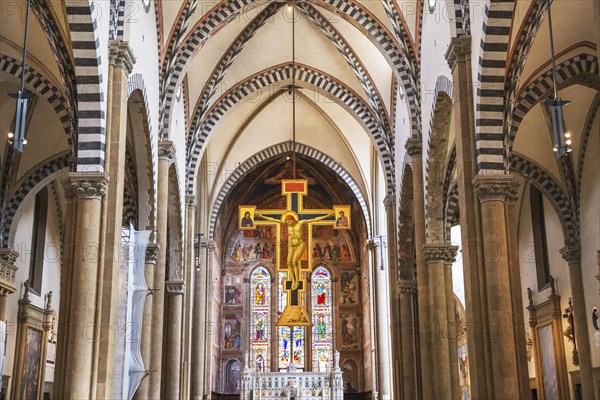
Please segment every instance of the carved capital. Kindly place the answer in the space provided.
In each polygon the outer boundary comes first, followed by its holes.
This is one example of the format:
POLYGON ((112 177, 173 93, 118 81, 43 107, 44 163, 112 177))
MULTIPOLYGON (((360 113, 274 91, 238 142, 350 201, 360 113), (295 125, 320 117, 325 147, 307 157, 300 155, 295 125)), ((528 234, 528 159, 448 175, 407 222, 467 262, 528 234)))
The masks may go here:
POLYGON ((146 249, 145 260, 145 264, 156 264, 158 255, 159 254, 160 246, 157 244, 149 244, 146 249))
POLYGON ((574 263, 580 263, 581 261, 581 250, 580 246, 574 245, 566 245, 566 246, 560 249, 559 251, 564 260, 569 264, 574 263))
POLYGON ((471 57, 471 36, 467 35, 452 38, 448 47, 445 57, 452 72, 456 66, 460 62, 465 62, 470 61, 471 57))
POLYGON ((174 159, 176 151, 172 141, 161 141, 160 143, 159 141, 158 152, 158 158, 164 160, 171 161, 174 159))
POLYGON ((517 197, 517 190, 519 186, 518 182, 512 174, 505 174, 501 175, 477 175, 473 180, 473 186, 482 204, 491 201, 500 201, 508 203, 514 202, 517 197))
POLYGON ((74 172, 70 172, 65 180, 62 181, 66 197, 74 200, 85 199, 101 199, 106 192, 109 180, 107 173, 98 172, 90 173, 74 172))
POLYGON ((197 207, 197 197, 194 195, 186 195, 185 198, 185 202, 186 208, 192 208, 195 210, 197 207))
POLYGON ((129 42, 120 40, 110 40, 109 43, 109 63, 114 66, 123 68, 126 75, 130 74, 136 61, 136 59, 130 46, 129 47, 129 42))
POLYGON ((417 290, 417 282, 414 280, 398 280, 397 285, 397 289, 400 294, 412 296, 412 295, 416 294, 417 290))
POLYGON ((0 295, 7 295, 16 292, 15 281, 16 277, 16 273, 18 269, 15 265, 16 260, 18 256, 18 252, 12 249, 8 248, 2 248, 0 251, 0 295))
POLYGON ((454 246, 446 243, 434 243, 430 244, 424 244, 423 249, 424 257, 427 264, 437 264, 435 263, 451 264, 455 261, 457 252, 458 250, 458 246, 454 246))
POLYGON ((421 156, 422 154, 422 140, 419 138, 410 138, 406 141, 405 148, 409 156, 412 157, 421 156))
POLYGON ((384 198, 383 203, 387 212, 388 211, 391 209, 394 209, 396 205, 396 196, 393 194, 389 194, 391 195, 388 195, 384 198))
POLYGON ((185 283, 181 280, 177 280, 175 281, 169 281, 165 282, 165 288, 167 293, 171 295, 180 295, 184 294, 185 290, 185 283))

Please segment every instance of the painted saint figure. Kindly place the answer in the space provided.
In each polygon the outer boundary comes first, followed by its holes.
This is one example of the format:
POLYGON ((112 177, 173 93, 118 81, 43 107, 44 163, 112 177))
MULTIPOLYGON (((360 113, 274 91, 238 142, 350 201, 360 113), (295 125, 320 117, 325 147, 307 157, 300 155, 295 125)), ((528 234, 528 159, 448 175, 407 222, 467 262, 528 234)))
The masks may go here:
POLYGON ((268 221, 287 225, 288 231, 288 248, 287 265, 292 284, 292 290, 296 290, 299 285, 301 262, 302 255, 306 249, 307 245, 303 238, 303 228, 306 223, 310 223, 322 220, 331 216, 333 213, 307 220, 298 220, 295 215, 288 213, 285 217, 283 221, 257 213, 256 215, 268 221))
POLYGON ((265 305, 266 299, 266 291, 265 287, 263 283, 259 283, 256 287, 255 292, 255 304, 258 305, 265 305))
POLYGON ((326 291, 325 286, 323 283, 319 283, 317 287, 317 305, 325 305, 326 303, 326 291))
POLYGON ((241 226, 244 227, 254 227, 254 221, 252 220, 250 212, 246 211, 241 221, 241 226))

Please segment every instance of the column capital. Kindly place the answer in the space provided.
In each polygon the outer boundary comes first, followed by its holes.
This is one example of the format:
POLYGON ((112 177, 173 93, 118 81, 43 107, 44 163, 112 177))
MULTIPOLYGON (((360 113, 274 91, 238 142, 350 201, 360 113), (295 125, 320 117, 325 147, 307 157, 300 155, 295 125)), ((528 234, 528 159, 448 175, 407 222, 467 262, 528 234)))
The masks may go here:
POLYGON ((405 144, 405 148, 410 157, 413 157, 422 155, 422 142, 421 138, 408 138, 405 144))
POLYGON ((451 264, 455 261, 457 252, 459 248, 450 244, 446 243, 427 243, 423 245, 423 251, 426 264, 437 264, 435 263, 451 264))
POLYGON ((72 201, 83 199, 101 199, 104 195, 108 187, 109 179, 108 174, 101 172, 95 172, 91 173, 85 172, 69 172, 67 178, 62 181, 62 184, 65 191, 65 196, 72 201))
POLYGON ((566 245, 558 251, 560 252, 560 253, 564 260, 568 263, 580 263, 581 261, 581 251, 580 246, 576 245, 566 245))
POLYGON ((145 264, 151 264, 155 265, 156 264, 158 255, 160 250, 160 246, 157 244, 149 244, 146 249, 145 260, 145 264))
POLYGON ((417 282, 414 280, 398 280, 397 285, 397 289, 400 294, 407 295, 412 295, 416 294, 417 290, 417 282))
POLYGON ((7 295, 16 292, 15 282, 16 278, 16 273, 18 269, 15 265, 15 263, 19 253, 12 249, 8 248, 0 248, 0 295, 7 295))
POLYGON ((110 65, 123 68, 126 75, 130 74, 136 61, 136 59, 130 46, 128 41, 118 40, 109 40, 109 61, 110 65))
POLYGON ((200 247, 206 248, 211 251, 214 251, 216 248, 216 242, 213 240, 205 240, 200 242, 200 247))
POLYGON ((166 292, 171 295, 183 295, 185 292, 185 283, 181 280, 175 280, 173 281, 166 281, 165 284, 166 292))
POLYGON ((471 35, 462 35, 464 36, 456 37, 452 38, 448 47, 445 57, 452 72, 456 66, 460 62, 465 62, 471 59, 471 35))
POLYGON ((396 195, 394 194, 389 194, 384 198, 383 203, 387 212, 391 207, 392 211, 395 207, 396 205, 396 195))
POLYGON ((191 208, 195 210, 197 207, 197 197, 194 195, 186 195, 185 198, 185 202, 186 208, 191 208))
POLYGON ((473 178, 473 186, 480 200, 480 203, 484 203, 490 201, 500 201, 510 203, 515 201, 517 197, 517 191, 519 184, 514 175, 510 174, 494 175, 483 175, 479 174, 473 178))
POLYGON ((164 160, 171 161, 174 159, 176 151, 173 142, 169 141, 166 141, 162 140, 164 141, 159 142, 158 149, 158 158, 164 160))

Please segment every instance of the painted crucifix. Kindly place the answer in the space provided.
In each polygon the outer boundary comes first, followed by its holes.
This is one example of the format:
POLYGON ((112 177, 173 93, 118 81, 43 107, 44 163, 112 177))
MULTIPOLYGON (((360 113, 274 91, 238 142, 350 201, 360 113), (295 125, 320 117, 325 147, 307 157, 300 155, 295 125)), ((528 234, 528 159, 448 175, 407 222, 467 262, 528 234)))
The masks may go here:
MULTIPOLYGON (((287 255, 285 265, 278 264, 278 270, 287 272, 288 279, 284 282, 288 300, 287 305, 277 321, 277 326, 312 326, 311 321, 302 303, 301 294, 306 290, 307 285, 301 274, 303 270, 310 270, 310 256, 307 265, 303 266, 303 257, 308 251, 308 242, 312 233, 310 227, 313 222, 329 223, 338 229, 349 229, 349 224, 339 224, 335 213, 337 209, 349 211, 350 206, 334 206, 334 209, 303 209, 303 198, 308 192, 308 181, 304 179, 281 179, 282 196, 286 196, 286 210, 254 209, 254 224, 261 225, 268 223, 274 223, 287 229, 287 255), (308 239, 304 235, 307 226, 308 239)), ((277 240, 279 252, 283 251, 281 244, 282 240, 280 233, 281 229, 277 229, 277 240)), ((250 206, 240 206, 240 214, 244 215, 250 206)), ((278 255, 277 260, 283 259, 278 255)))

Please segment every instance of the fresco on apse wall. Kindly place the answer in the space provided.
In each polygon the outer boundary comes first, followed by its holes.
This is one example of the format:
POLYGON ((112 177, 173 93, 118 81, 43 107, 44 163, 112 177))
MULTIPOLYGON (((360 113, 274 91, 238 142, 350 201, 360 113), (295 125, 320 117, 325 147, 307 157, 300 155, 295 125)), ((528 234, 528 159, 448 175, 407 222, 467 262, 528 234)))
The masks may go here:
POLYGON ((240 349, 241 343, 241 316, 228 316, 224 318, 223 333, 223 345, 224 349, 240 349))
POLYGON ((229 261, 238 262, 266 261, 275 262, 276 248, 274 241, 276 237, 276 226, 257 226, 255 229, 242 231, 232 248, 231 252, 229 256, 229 261))
POLYGON ((227 285, 229 286, 225 286, 224 301, 226 305, 235 305, 242 304, 241 297, 241 286, 237 285, 227 285))
POLYGON ((341 313, 339 318, 341 327, 341 348, 346 350, 357 349, 359 348, 359 341, 360 329, 359 325, 360 317, 355 313, 341 313))
POLYGON ((466 344, 460 345, 457 350, 458 352, 459 381, 460 394, 459 398, 463 400, 467 400, 471 399, 470 378, 469 363, 468 353, 466 344))
POLYGON ((34 400, 37 398, 40 369, 41 346, 42 340, 42 333, 37 330, 29 328, 27 331, 27 340, 24 359, 23 384, 23 399, 28 400, 34 400))
POLYGON ((312 236, 310 246, 313 261, 326 261, 334 263, 343 262, 348 262, 352 261, 352 255, 351 248, 345 235, 330 225, 321 225, 313 224, 312 229, 312 236))
POLYGON ((354 361, 350 360, 345 360, 342 365, 342 376, 344 384, 344 392, 349 393, 353 393, 357 392, 358 382, 358 376, 357 365, 354 361))
POLYGON ((346 271, 341 273, 340 278, 340 284, 341 288, 340 293, 340 303, 343 305, 353 305, 358 304, 358 297, 359 277, 357 272, 353 271, 346 271))

